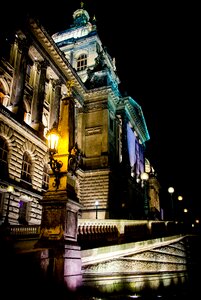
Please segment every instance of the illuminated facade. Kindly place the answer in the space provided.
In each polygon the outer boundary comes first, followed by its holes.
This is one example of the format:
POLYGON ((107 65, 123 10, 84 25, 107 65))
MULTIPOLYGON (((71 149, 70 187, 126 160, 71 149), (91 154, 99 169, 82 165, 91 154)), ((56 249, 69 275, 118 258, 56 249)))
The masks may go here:
POLYGON ((74 12, 72 26, 67 30, 57 33, 50 37, 43 27, 32 19, 14 35, 1 42, 0 87, 0 137, 1 195, 0 210, 2 223, 5 218, 8 207, 9 223, 14 224, 27 224, 32 225, 41 223, 42 209, 41 202, 47 193, 52 190, 51 171, 49 164, 48 149, 46 139, 47 132, 55 126, 65 134, 65 144, 61 144, 56 156, 62 160, 61 179, 61 188, 66 189, 67 185, 72 186, 76 194, 76 200, 69 189, 67 197, 80 203, 80 210, 79 214, 81 218, 95 218, 98 208, 98 218, 103 219, 111 218, 143 219, 143 195, 140 181, 140 174, 145 171, 145 145, 149 136, 142 110, 135 100, 129 96, 123 97, 118 88, 119 81, 114 59, 112 59, 103 46, 96 30, 95 19, 91 23, 87 11, 82 8, 74 12), (75 174, 71 174, 68 168, 68 162, 70 151, 76 143, 82 155, 81 163, 75 174), (67 97, 69 92, 67 82, 72 82, 71 97, 67 97), (11 194, 6 190, 9 185, 13 186, 15 191, 11 194), (68 102, 68 108, 64 105, 68 102))
POLYGON ((83 154, 83 163, 81 168, 77 172, 79 185, 78 194, 80 202, 83 203, 82 218, 90 218, 95 216, 95 204, 98 200, 98 214, 99 218, 143 218, 143 193, 139 182, 140 174, 144 172, 145 164, 145 144, 149 137, 146 125, 141 108, 132 97, 122 97, 118 88, 120 81, 118 77, 114 57, 112 59, 102 44, 97 32, 95 18, 90 23, 90 18, 87 11, 82 8, 75 11, 73 15, 73 23, 69 29, 54 34, 52 38, 76 71, 89 91, 93 91, 94 95, 77 110, 76 119, 76 133, 75 138, 83 154), (102 95, 96 95, 100 90, 102 95))

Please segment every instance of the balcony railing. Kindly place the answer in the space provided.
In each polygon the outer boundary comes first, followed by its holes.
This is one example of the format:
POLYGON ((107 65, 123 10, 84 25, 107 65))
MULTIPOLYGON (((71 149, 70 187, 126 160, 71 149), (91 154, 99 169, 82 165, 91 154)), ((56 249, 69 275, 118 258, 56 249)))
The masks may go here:
MULTIPOLYGON (((180 224, 176 222, 170 221, 145 221, 118 220, 105 220, 83 219, 78 220, 77 236, 77 240, 82 249, 87 249, 97 247, 112 245, 122 243, 134 242, 173 235, 186 234, 187 231, 184 224, 180 224)), ((40 225, 10 225, 6 230, 1 226, 0 228, 3 234, 7 234, 11 237, 13 241, 23 240, 38 239, 40 236, 40 225)))
POLYGON ((16 238, 29 237, 36 237, 40 235, 40 225, 23 225, 25 226, 19 225, 14 225, 10 226, 10 234, 11 236, 16 238))

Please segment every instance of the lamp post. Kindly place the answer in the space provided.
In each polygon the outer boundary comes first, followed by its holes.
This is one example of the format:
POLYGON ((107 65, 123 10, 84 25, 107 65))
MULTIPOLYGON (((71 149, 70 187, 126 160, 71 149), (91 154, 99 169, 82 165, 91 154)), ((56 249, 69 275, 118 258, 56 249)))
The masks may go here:
POLYGON ((177 213, 179 221, 180 220, 182 219, 182 205, 181 205, 183 200, 183 196, 179 195, 177 199, 178 199, 178 208, 177 213))
POLYGON ((149 215, 149 204, 147 190, 147 182, 149 178, 149 174, 145 172, 142 172, 140 176, 142 187, 144 190, 144 214, 146 219, 148 219, 149 215))
MULTIPOLYGON (((56 99, 55 105, 59 105, 59 113, 52 111, 52 119, 49 124, 53 123, 46 135, 48 144, 49 164, 51 168, 48 190, 44 192, 40 203, 42 206, 41 235, 38 244, 40 247, 44 247, 50 243, 55 244, 64 240, 69 243, 77 242, 77 220, 78 212, 82 206, 77 198, 76 185, 77 177, 71 175, 68 168, 69 157, 71 153, 70 150, 74 143, 74 120, 72 116, 74 116, 74 98, 71 92, 58 103, 56 99)), ((68 91, 70 83, 66 82, 68 91)))
POLYGON ((60 184, 60 179, 61 173, 60 175, 60 170, 63 165, 63 163, 62 162, 55 159, 54 156, 58 151, 59 134, 56 128, 54 126, 47 134, 48 145, 49 149, 49 159, 50 159, 49 163, 55 177, 53 185, 53 187, 56 187, 56 191, 59 188, 60 184))
POLYGON ((98 209, 99 201, 97 201, 95 202, 96 212, 96 219, 98 219, 98 209))
POLYGON ((48 269, 48 274, 52 273, 51 278, 57 278, 59 283, 64 280, 65 285, 71 289, 78 283, 77 275, 81 274, 81 259, 80 248, 77 242, 77 228, 79 211, 83 208, 77 197, 76 186, 76 176, 70 174, 68 167, 69 156, 71 152, 70 150, 74 143, 74 108, 75 104, 73 95, 69 94, 64 98, 60 99, 54 99, 52 104, 59 108, 59 115, 57 109, 52 109, 52 120, 50 117, 50 124, 53 124, 46 136, 48 141, 49 155, 49 162, 51 169, 48 190, 44 192, 40 202, 42 206, 42 214, 40 230, 40 236, 37 243, 35 244, 35 248, 48 248, 47 254, 49 258, 54 260, 54 267, 48 269))
POLYGON ((189 210, 186 208, 184 208, 183 211, 184 215, 184 219, 185 229, 188 233, 189 231, 190 227, 189 229, 190 220, 189 215, 189 210))
POLYGON ((13 192, 14 192, 14 187, 10 185, 7 187, 7 193, 9 194, 7 206, 6 215, 4 221, 4 225, 8 226, 9 224, 9 215, 10 201, 10 197, 13 192))
POLYGON ((168 190, 169 195, 170 193, 171 203, 171 218, 173 221, 174 217, 174 205, 173 198, 174 188, 173 187, 169 187, 168 190))

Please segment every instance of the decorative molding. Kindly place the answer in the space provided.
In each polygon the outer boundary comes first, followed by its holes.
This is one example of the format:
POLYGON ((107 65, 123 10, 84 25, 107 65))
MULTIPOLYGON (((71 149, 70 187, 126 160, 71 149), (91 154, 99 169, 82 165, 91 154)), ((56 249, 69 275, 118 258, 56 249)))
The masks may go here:
POLYGON ((87 136, 97 134, 101 134, 102 132, 102 126, 97 126, 95 127, 85 128, 85 135, 87 136))

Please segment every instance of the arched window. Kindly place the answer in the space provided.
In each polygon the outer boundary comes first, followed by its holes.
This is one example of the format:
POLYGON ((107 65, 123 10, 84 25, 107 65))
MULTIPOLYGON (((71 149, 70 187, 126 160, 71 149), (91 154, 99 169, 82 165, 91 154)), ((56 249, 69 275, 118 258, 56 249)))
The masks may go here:
POLYGON ((32 163, 31 158, 29 154, 30 153, 25 152, 23 156, 22 167, 21 175, 21 179, 29 183, 31 183, 31 171, 32 163))
POLYGON ((82 54, 78 57, 77 62, 77 71, 85 70, 87 67, 87 56, 86 54, 82 54))
POLYGON ((43 172, 42 187, 43 190, 47 190, 49 186, 49 167, 46 163, 46 165, 44 165, 43 172))
POLYGON ((8 177, 8 160, 7 162, 8 158, 8 146, 6 140, 4 138, 0 137, 0 168, 2 176, 3 177, 8 177))

